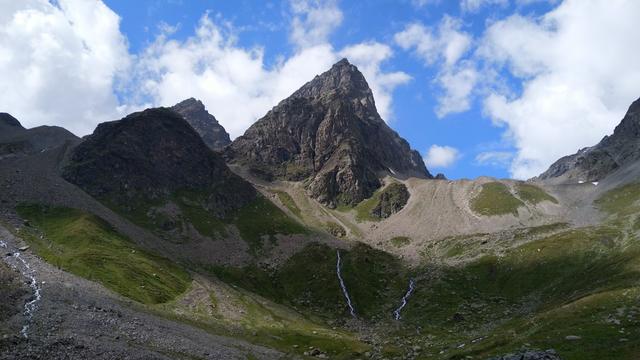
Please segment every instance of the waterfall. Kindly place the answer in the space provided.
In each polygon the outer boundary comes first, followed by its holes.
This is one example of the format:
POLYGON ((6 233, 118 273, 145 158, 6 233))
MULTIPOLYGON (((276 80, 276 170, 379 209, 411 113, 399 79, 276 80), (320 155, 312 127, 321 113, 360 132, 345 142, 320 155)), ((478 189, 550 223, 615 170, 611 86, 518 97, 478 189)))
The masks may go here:
MULTIPOLYGON (((34 271, 23 257, 22 257, 20 252, 15 252, 12 257, 15 259, 15 264, 9 264, 15 269, 22 268, 21 273, 24 276, 29 279, 29 286, 33 292, 33 299, 25 304, 23 314, 26 318, 26 322, 21 331, 21 335, 26 338, 28 338, 28 332, 30 323, 34 313, 37 308, 37 304, 41 299, 41 289, 34 275, 34 271)), ((4 248, 8 248, 6 242, 0 240, 0 247, 4 248)))
POLYGON ((407 301, 408 299, 412 294, 415 288, 415 283, 413 279, 410 279, 409 284, 409 288, 405 295, 402 297, 402 301, 400 306, 393 312, 395 320, 400 320, 401 318, 400 313, 403 308, 407 305, 407 301))
POLYGON ((355 310, 353 306, 343 279, 341 275, 341 258, 339 250, 337 250, 337 259, 336 270, 337 276, 339 280, 342 291, 345 298, 350 311, 350 314, 354 317, 356 317, 355 310))

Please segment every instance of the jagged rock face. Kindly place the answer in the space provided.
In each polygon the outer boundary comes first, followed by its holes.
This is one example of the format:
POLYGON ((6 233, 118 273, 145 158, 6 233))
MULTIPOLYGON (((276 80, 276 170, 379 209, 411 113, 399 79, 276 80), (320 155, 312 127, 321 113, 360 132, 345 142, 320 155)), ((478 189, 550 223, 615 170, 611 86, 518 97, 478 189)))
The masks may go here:
POLYGON ((158 108, 132 114, 119 121, 101 123, 90 136, 73 150, 69 162, 63 169, 63 177, 72 183, 77 185, 94 197, 126 206, 130 201, 141 200, 160 201, 181 190, 196 191, 207 197, 208 206, 215 209, 221 217, 226 211, 235 209, 251 201, 256 194, 252 186, 231 172, 220 155, 210 150, 190 125, 177 112, 164 108, 158 108))
POLYGON ((617 169, 629 163, 640 159, 640 98, 631 105, 622 121, 615 129, 612 135, 604 137, 602 141, 593 147, 581 149, 578 153, 564 157, 552 164, 549 169, 537 178, 543 180, 558 178, 567 181, 583 181, 588 182, 599 181, 617 169))
POLYGON ((379 178, 382 173, 390 173, 427 178, 431 177, 418 153, 412 150, 407 142, 385 124, 377 112, 372 93, 363 75, 344 58, 326 72, 318 76, 276 106, 238 138, 224 151, 230 162, 248 167, 252 172, 267 179, 280 179, 296 181, 309 179, 307 187, 312 196, 326 205, 355 204, 371 195, 381 184, 379 178))
POLYGON ((16 118, 7 113, 0 113, 0 157, 28 155, 40 152, 60 146, 66 143, 75 143, 80 140, 69 131, 60 127, 52 126, 42 126, 30 129, 25 129, 16 118))
POLYGON ((184 117, 187 122, 191 125, 202 138, 207 146, 213 150, 220 151, 226 146, 231 143, 230 137, 222 125, 220 125, 213 115, 208 112, 202 102, 193 98, 189 98, 173 106, 172 109, 184 117))
POLYGON ((407 188, 404 184, 394 183, 385 188, 380 195, 380 199, 378 203, 371 211, 371 215, 380 218, 387 218, 403 209, 409 199, 410 195, 407 188))

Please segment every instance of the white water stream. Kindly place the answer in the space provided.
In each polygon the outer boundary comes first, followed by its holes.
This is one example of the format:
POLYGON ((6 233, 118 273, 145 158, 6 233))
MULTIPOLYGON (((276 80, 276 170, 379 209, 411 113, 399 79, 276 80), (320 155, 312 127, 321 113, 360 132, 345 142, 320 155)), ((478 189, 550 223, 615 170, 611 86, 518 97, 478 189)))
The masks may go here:
POLYGON ((339 250, 337 250, 337 259, 336 270, 337 276, 339 280, 341 288, 345 298, 350 311, 350 314, 354 317, 356 317, 355 309, 354 309, 345 284, 343 279, 341 275, 341 258, 339 250))
MULTIPOLYGON (((21 331, 22 337, 28 338, 28 330, 34 313, 37 309, 37 304, 41 299, 41 289, 35 276, 35 272, 21 255, 20 251, 15 251, 12 256, 15 260, 16 264, 11 264, 14 268, 19 270, 23 276, 29 279, 29 285, 33 292, 33 298, 25 304, 23 314, 26 318, 26 322, 21 331)), ((4 241, 0 240, 0 247, 7 249, 8 247, 4 241)))
POLYGON ((395 320, 400 320, 401 318, 400 313, 401 311, 407 304, 408 299, 412 294, 415 289, 415 283, 413 279, 410 279, 409 284, 409 288, 405 295, 402 298, 402 302, 400 306, 393 312, 395 320))

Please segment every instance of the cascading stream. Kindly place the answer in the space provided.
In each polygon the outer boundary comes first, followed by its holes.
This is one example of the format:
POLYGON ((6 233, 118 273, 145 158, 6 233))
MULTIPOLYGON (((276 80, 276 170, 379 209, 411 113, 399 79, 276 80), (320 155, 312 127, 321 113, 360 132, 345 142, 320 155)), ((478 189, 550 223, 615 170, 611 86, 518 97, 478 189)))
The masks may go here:
POLYGON ((415 283, 413 279, 410 279, 409 284, 409 288, 405 295, 402 298, 402 302, 400 306, 393 312, 395 320, 400 320, 401 318, 400 313, 401 311, 407 304, 408 299, 412 294, 415 289, 415 283))
POLYGON ((337 259, 336 270, 337 276, 339 280, 342 291, 345 298, 350 311, 350 314, 354 317, 356 317, 356 314, 350 298, 345 284, 343 279, 341 275, 341 258, 339 250, 337 250, 337 259))
MULTIPOLYGON (((41 299, 41 289, 34 275, 34 271, 17 250, 13 255, 13 257, 16 261, 16 263, 21 265, 22 270, 20 272, 29 279, 29 286, 33 292, 33 298, 25 304, 23 314, 26 318, 26 322, 21 331, 22 337, 28 338, 28 332, 30 323, 32 319, 33 315, 37 308, 37 304, 41 299)), ((7 244, 4 241, 0 240, 0 247, 4 248, 8 248, 7 244)), ((11 265, 17 269, 18 265, 11 265)))

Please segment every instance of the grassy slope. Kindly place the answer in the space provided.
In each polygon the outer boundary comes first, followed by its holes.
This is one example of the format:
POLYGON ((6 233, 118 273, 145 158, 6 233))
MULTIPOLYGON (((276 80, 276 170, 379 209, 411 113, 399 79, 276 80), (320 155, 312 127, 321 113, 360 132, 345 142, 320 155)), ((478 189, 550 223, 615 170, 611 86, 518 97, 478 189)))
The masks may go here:
POLYGON ((394 237, 390 240, 391 244, 398 248, 400 248, 409 245, 411 242, 411 238, 410 238, 406 236, 397 236, 395 237, 394 237))
MULTIPOLYGON (((313 314, 328 318, 350 316, 336 276, 336 251, 324 245, 311 244, 302 251, 292 257, 280 268, 274 271, 270 271, 254 266, 242 268, 217 268, 213 269, 220 278, 278 302, 285 303, 313 314)), ((369 319, 390 316, 390 310, 401 295, 407 280, 406 271, 397 259, 385 253, 359 244, 350 251, 341 251, 343 260, 342 269, 343 277, 351 295, 358 315, 369 319)))
POLYGON ((297 205, 294 200, 287 192, 281 191, 274 191, 277 195, 280 202, 286 207, 293 214, 300 219, 302 219, 302 213, 300 209, 297 205))
POLYGON ((490 182, 482 185, 482 188, 480 192, 471 202, 471 206, 472 210, 479 214, 488 216, 512 214, 518 216, 517 208, 524 205, 522 201, 512 195, 507 186, 498 182, 490 182))
MULTIPOLYGON (((640 296, 640 246, 637 242, 637 230, 633 226, 639 213, 640 185, 631 185, 607 193, 596 203, 611 216, 609 220, 597 227, 568 230, 513 248, 500 257, 488 255, 463 266, 434 269, 440 276, 419 283, 415 296, 420 299, 406 308, 404 332, 421 325, 425 332, 438 335, 431 345, 436 352, 443 351, 439 356, 424 358, 462 359, 466 357, 481 358, 516 350, 526 343, 529 347, 541 349, 555 348, 564 359, 633 359, 640 351, 640 306, 637 301, 640 296), (569 335, 581 336, 581 340, 569 341, 564 338, 569 335)), ((561 229, 561 224, 553 228, 561 229)))
POLYGON ((254 293, 216 281, 208 296, 203 296, 198 299, 185 302, 181 299, 153 307, 160 315, 169 317, 175 320, 185 322, 215 334, 242 338, 249 342, 277 349, 287 353, 294 353, 300 356, 311 347, 319 349, 334 359, 350 359, 367 351, 369 347, 349 333, 337 328, 330 329, 324 324, 316 322, 285 306, 270 301, 254 293))
POLYGON ((281 210, 267 199, 260 195, 256 200, 240 209, 231 219, 227 219, 226 221, 236 225, 243 239, 249 243, 250 248, 254 251, 260 249, 262 237, 268 237, 274 241, 274 235, 281 234, 307 234, 306 228, 302 225, 289 217, 281 210))
POLYGON ((549 201, 556 204, 558 203, 557 199, 550 195, 540 188, 534 185, 520 182, 515 185, 516 192, 518 197, 522 200, 526 202, 534 205, 540 203, 544 201, 549 201))
POLYGON ((53 208, 36 205, 23 205, 16 208, 22 218, 27 219, 45 235, 42 239, 34 233, 26 238, 40 256, 49 262, 65 270, 88 279, 99 282, 113 291, 142 303, 153 304, 169 301, 186 290, 190 283, 190 275, 168 260, 149 253, 139 248, 128 239, 114 230, 109 224, 94 216, 74 209, 62 208, 53 208))
POLYGON ((171 230, 183 228, 185 224, 191 224, 201 235, 215 239, 221 237, 228 236, 227 228, 232 225, 237 228, 241 236, 249 245, 250 249, 254 254, 261 249, 263 237, 274 240, 274 235, 305 234, 309 231, 302 225, 288 216, 266 198, 260 195, 252 202, 222 218, 221 218, 201 204, 205 202, 201 200, 206 195, 191 191, 175 193, 170 200, 179 208, 179 215, 175 218, 170 219, 158 210, 164 204, 139 202, 133 201, 127 209, 112 204, 107 201, 102 201, 108 206, 122 216, 164 238, 174 242, 189 242, 188 236, 183 239, 181 234, 171 230), (166 224, 171 224, 167 228, 166 224))
POLYGON ((400 184, 395 182, 377 190, 374 193, 371 197, 362 201, 353 207, 342 205, 344 206, 337 207, 339 211, 345 212, 353 210, 355 213, 355 220, 358 222, 378 222, 382 220, 381 218, 372 214, 372 210, 380 203, 380 197, 384 192, 389 190, 389 186, 395 184, 400 184))

